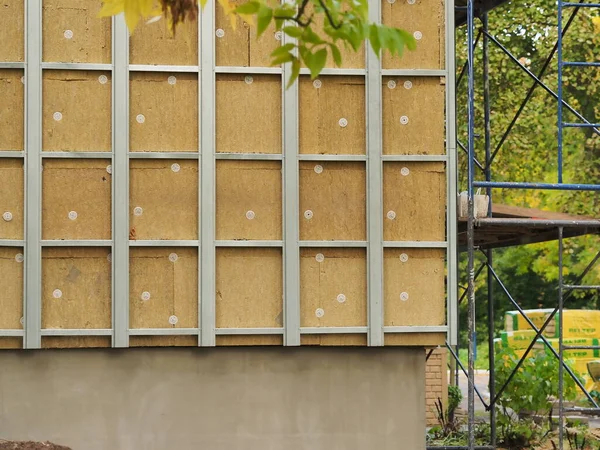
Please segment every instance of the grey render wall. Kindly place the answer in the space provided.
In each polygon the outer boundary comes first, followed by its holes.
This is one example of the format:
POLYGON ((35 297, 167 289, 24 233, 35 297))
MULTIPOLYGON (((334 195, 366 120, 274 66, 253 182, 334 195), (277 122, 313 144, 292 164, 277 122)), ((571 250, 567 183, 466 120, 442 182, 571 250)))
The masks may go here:
POLYGON ((424 450, 425 418, 425 356, 421 348, 246 348, 209 349, 135 349, 8 351, 0 353, 0 439, 48 440, 80 450, 164 450, 168 449, 271 450, 424 450))

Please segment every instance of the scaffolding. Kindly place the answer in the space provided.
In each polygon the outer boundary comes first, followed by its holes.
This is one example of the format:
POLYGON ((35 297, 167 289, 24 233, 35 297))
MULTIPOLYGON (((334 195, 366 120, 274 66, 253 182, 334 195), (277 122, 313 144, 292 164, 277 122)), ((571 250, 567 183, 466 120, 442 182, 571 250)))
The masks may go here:
POLYGON ((600 258, 599 251, 573 283, 565 284, 563 263, 564 239, 569 237, 600 232, 600 220, 585 218, 581 220, 521 218, 498 218, 493 215, 492 192, 498 189, 516 189, 600 192, 600 184, 569 183, 563 179, 563 133, 566 128, 587 128, 599 136, 600 124, 590 121, 565 100, 563 88, 563 69, 567 67, 577 68, 600 67, 600 62, 566 61, 563 56, 563 40, 579 11, 584 8, 600 8, 600 3, 586 3, 582 0, 577 3, 559 0, 557 6, 557 39, 539 72, 534 73, 491 33, 488 26, 488 12, 505 0, 466 0, 455 6, 456 25, 466 27, 467 61, 457 75, 456 85, 457 91, 466 77, 467 104, 458 106, 467 108, 467 142, 457 142, 457 146, 467 158, 467 216, 466 220, 467 286, 461 297, 468 301, 468 368, 464 367, 458 357, 458 348, 447 346, 457 365, 457 372, 462 371, 468 378, 468 446, 438 447, 457 449, 496 449, 496 418, 495 405, 539 339, 559 361, 558 386, 558 449, 563 450, 565 437, 565 413, 572 412, 600 413, 600 407, 563 359, 566 350, 600 349, 600 346, 572 346, 563 344, 563 311, 570 297, 578 290, 600 290, 600 286, 580 284, 600 258), (549 232, 558 243, 558 282, 556 303, 552 312, 540 327, 535 327, 493 267, 493 248, 480 248, 477 241, 478 231, 486 227, 500 230, 511 227, 526 230, 545 229, 546 237, 542 240, 549 240, 549 232), (537 88, 543 89, 557 106, 557 126, 556 183, 502 181, 494 181, 492 168, 495 159, 537 88), (535 336, 505 383, 496 391, 494 360, 494 302, 492 286, 495 281, 503 294, 535 332, 535 336), (489 53, 491 45, 498 49, 531 79, 531 84, 505 132, 500 137, 496 145, 492 147, 490 119, 490 62, 489 53), (475 385, 475 349, 476 345, 475 308, 475 280, 485 270, 487 274, 487 305, 489 356, 489 403, 475 385), (475 125, 476 98, 475 91, 475 51, 482 50, 483 96, 483 119, 485 159, 480 162, 475 151, 476 134, 475 125), (475 442, 475 395, 479 398, 489 414, 491 436, 489 445, 477 446, 475 442), (566 407, 563 390, 566 377, 571 377, 588 400, 590 408, 566 407), (555 56, 558 64, 558 86, 556 92, 542 79, 555 56), (486 217, 477 217, 475 205, 476 189, 483 189, 489 198, 486 217), (558 352, 542 333, 557 314, 558 316, 558 352), (482 255, 484 262, 476 269, 476 255, 482 255), (480 170, 484 180, 476 181, 475 170, 480 170), (563 16, 566 12, 569 17, 565 22, 563 16))

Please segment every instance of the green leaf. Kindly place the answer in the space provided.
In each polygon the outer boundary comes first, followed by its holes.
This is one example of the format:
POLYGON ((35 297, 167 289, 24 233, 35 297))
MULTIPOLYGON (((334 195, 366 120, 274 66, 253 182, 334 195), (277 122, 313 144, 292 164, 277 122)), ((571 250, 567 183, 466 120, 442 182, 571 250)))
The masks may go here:
POLYGON ((341 53, 338 47, 334 44, 330 44, 330 48, 331 50, 332 56, 336 65, 336 66, 340 67, 342 63, 342 58, 341 53))
POLYGON ((369 36, 371 46, 373 50, 379 59, 380 54, 381 46, 381 44, 377 26, 376 24, 372 24, 370 27, 370 31, 369 36))
POLYGON ((269 25, 272 19, 273 15, 273 11, 270 7, 263 5, 262 4, 257 14, 257 37, 259 37, 265 32, 269 25))
POLYGON ((302 40, 308 43, 315 44, 315 45, 322 44, 325 42, 319 35, 314 32, 310 26, 306 26, 308 27, 305 27, 304 31, 301 37, 302 40))
POLYGON ((291 62, 294 60, 294 56, 291 52, 287 52, 287 53, 277 56, 279 57, 274 58, 270 61, 272 66, 286 63, 291 62))
POLYGON ((297 79, 299 75, 300 71, 300 62, 295 56, 292 62, 292 69, 288 83, 286 87, 286 89, 292 86, 297 79))
POLYGON ((259 10, 261 5, 259 2, 255 1, 249 1, 251 2, 244 3, 235 8, 234 11, 235 14, 247 15, 256 14, 259 10))
POLYGON ((304 32, 303 29, 297 26, 287 26, 283 28, 284 33, 293 38, 300 38, 304 32))
POLYGON ((286 54, 293 50, 295 48, 295 44, 291 43, 288 43, 277 48, 272 52, 270 56, 273 58, 276 58, 286 54))
POLYGON ((313 54, 313 56, 310 62, 310 66, 307 62, 307 65, 311 72, 311 78, 314 79, 318 76, 323 69, 326 63, 327 57, 327 48, 322 48, 313 54))

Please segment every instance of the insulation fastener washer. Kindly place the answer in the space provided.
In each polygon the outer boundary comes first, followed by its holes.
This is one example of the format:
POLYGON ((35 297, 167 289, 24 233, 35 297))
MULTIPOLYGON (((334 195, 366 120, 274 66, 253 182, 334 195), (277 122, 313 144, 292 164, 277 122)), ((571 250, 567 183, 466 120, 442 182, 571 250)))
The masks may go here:
POLYGON ((108 174, 112 174, 112 167, 113 166, 109 165, 106 167, 106 171, 108 174))
POLYGON ((406 81, 405 81, 403 85, 405 89, 411 89, 413 86, 412 82, 408 80, 406 81))
POLYGON ((400 295, 400 299, 403 301, 407 301, 409 298, 409 294, 406 292, 402 292, 400 295))
POLYGON ((53 292, 53 297, 57 299, 61 298, 62 296, 62 291, 59 289, 55 289, 53 292))
POLYGON ((393 211, 388 211, 387 214, 387 218, 390 220, 394 220, 396 217, 396 213, 393 211))
POLYGON ((175 85, 176 83, 176 77, 174 76, 169 76, 167 81, 168 81, 169 86, 170 85, 175 85))
POLYGON ((337 297, 337 301, 340 303, 344 303, 346 300, 346 296, 343 294, 339 294, 337 297))
POLYGON ((322 262, 323 262, 325 258, 323 254, 322 253, 318 253, 315 258, 317 262, 321 263, 322 262))
POLYGON ((410 172, 409 168, 405 167, 403 167, 400 172, 402 176, 407 176, 411 173, 410 172))
POLYGON ((73 31, 71 30, 65 30, 63 34, 66 39, 72 39, 73 37, 73 31))
POLYGON ((422 34, 423 33, 419 31, 415 31, 413 34, 414 38, 417 40, 421 40, 423 36, 422 34))
POLYGON ((390 89, 395 89, 396 87, 396 82, 394 80, 390 80, 389 82, 388 80, 387 87, 390 89))
POLYGON ((177 163, 173 163, 171 166, 171 170, 176 173, 180 171, 180 165, 177 163))
POLYGON ((254 211, 250 210, 246 212, 246 215, 245 215, 248 220, 253 220, 255 218, 255 214, 254 211))
POLYGON ((135 207, 133 213, 134 211, 134 215, 139 216, 141 216, 143 212, 143 210, 142 208, 138 206, 139 207, 135 207))
POLYGON ((215 35, 219 38, 223 38, 225 34, 224 30, 222 29, 217 29, 215 33, 215 35))
POLYGON ((274 33, 274 37, 277 41, 281 41, 283 37, 283 33, 280 31, 278 31, 274 33))
POLYGON ((320 89, 322 86, 322 81, 318 79, 315 79, 313 82, 313 87, 317 89, 320 89))
POLYGON ((400 261, 403 262, 407 262, 409 258, 408 254, 404 253, 403 252, 400 256, 400 261))
POLYGON ((22 253, 18 253, 15 257, 15 261, 19 263, 22 263, 24 260, 24 255, 22 253))
POLYGON ((104 85, 105 84, 108 82, 108 78, 104 75, 100 75, 98 78, 99 83, 104 85))
POLYGON ((2 216, 4 220, 4 221, 8 222, 12 220, 13 218, 13 216, 11 212, 9 211, 5 211, 2 216))
POLYGON ((249 75, 247 77, 246 75, 244 80, 246 84, 252 84, 253 82, 253 77, 249 75))
POLYGON ((172 262, 176 262, 178 259, 178 255, 175 253, 171 253, 169 256, 169 260, 172 262))
POLYGON ((141 295, 141 299, 144 301, 148 301, 151 297, 151 295, 148 291, 144 291, 141 295))
POLYGON ((76 220, 78 216, 77 212, 75 211, 70 211, 68 214, 68 218, 71 220, 76 220))
POLYGON ((169 318, 169 323, 172 325, 174 325, 178 323, 178 319, 177 316, 173 315, 172 314, 169 318))
POLYGON ((340 127, 345 128, 348 124, 348 123, 347 119, 343 118, 341 118, 338 123, 340 127))
POLYGON ((401 116, 400 121, 401 124, 404 125, 408 124, 409 120, 407 116, 401 116))
POLYGON ((323 172, 323 167, 320 165, 315 165, 314 169, 315 173, 320 174, 323 172))
POLYGON ((53 115, 53 119, 56 121, 58 121, 62 120, 63 117, 61 112, 55 112, 53 115))
POLYGON ((310 210, 306 210, 304 213, 304 217, 307 219, 311 219, 313 216, 313 212, 310 210))
POLYGON ((145 121, 145 116, 142 114, 140 114, 136 116, 136 120, 139 124, 143 124, 145 121))
POLYGON ((316 317, 320 318, 324 316, 324 310, 321 308, 317 308, 315 311, 315 313, 316 317))

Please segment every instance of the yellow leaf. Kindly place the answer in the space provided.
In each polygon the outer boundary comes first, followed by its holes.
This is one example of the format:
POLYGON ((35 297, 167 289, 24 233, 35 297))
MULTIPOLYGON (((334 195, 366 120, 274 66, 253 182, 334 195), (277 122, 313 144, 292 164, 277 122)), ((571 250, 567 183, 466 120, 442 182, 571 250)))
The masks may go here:
POLYGON ((139 22, 141 13, 140 8, 140 0, 125 0, 125 5, 124 10, 125 20, 130 33, 134 33, 133 32, 139 22))
POLYGON ((250 25, 250 26, 254 26, 254 19, 252 15, 246 15, 238 14, 240 18, 250 25))
POLYGON ((208 0, 200 0, 197 2, 201 5, 200 6, 202 10, 206 5, 208 0))
POLYGON ((124 6, 125 0, 104 0, 102 7, 99 13, 98 12, 98 17, 108 17, 120 14, 124 11, 124 6))

